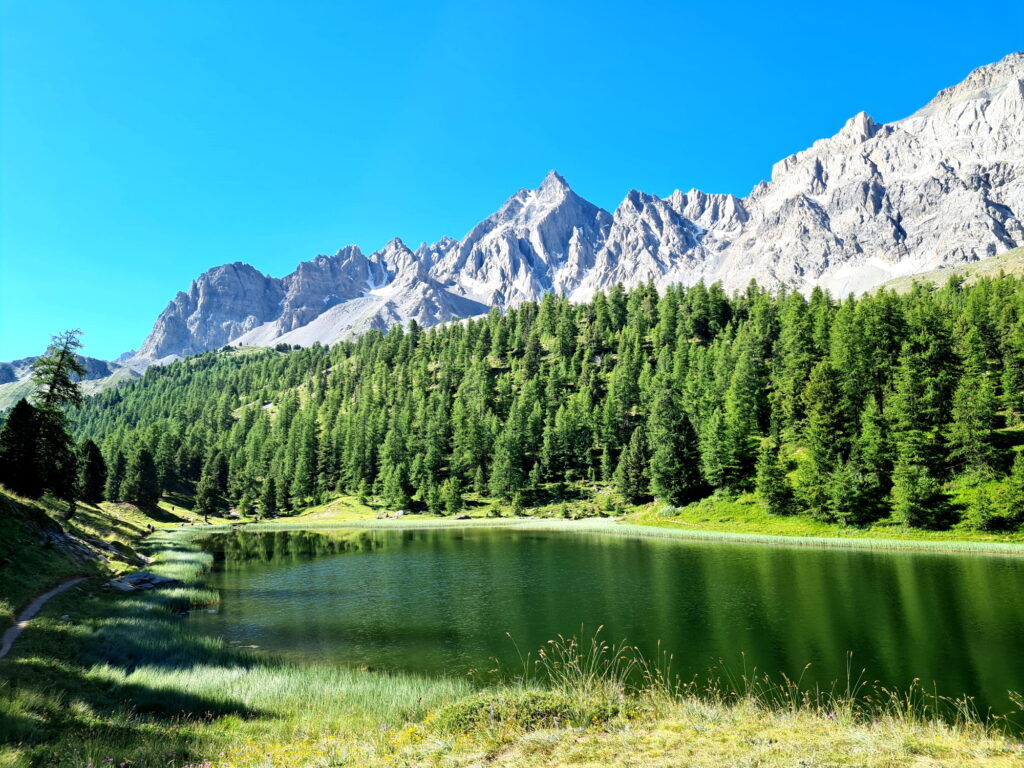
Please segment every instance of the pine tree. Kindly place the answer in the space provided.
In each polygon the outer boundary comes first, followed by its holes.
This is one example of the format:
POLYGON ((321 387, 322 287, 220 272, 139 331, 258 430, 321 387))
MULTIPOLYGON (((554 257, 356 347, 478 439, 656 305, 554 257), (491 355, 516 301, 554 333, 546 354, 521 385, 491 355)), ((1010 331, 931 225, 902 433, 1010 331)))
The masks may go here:
POLYGON ((952 420, 947 430, 947 437, 950 448, 949 457, 970 471, 985 473, 991 471, 994 455, 991 439, 997 407, 997 401, 993 384, 987 370, 984 347, 977 329, 972 327, 965 334, 958 351, 963 361, 963 374, 953 395, 952 420))
POLYGON ((69 432, 67 419, 62 409, 41 409, 37 410, 39 428, 37 440, 38 457, 42 471, 45 487, 58 498, 68 503, 68 520, 75 511, 74 501, 78 493, 78 453, 73 439, 69 432))
POLYGON ((880 515, 881 493, 876 476, 872 473, 866 472, 861 464, 854 458, 843 463, 829 476, 826 488, 828 498, 827 507, 830 519, 845 525, 862 525, 875 521, 880 515))
POLYGON ((86 439, 79 448, 79 491, 81 499, 94 504, 104 500, 104 489, 107 477, 107 468, 100 449, 92 439, 86 439))
POLYGON ((431 483, 422 493, 422 499, 426 507, 429 514, 436 515, 440 515, 444 513, 444 506, 440 487, 436 484, 431 483))
POLYGON ((14 406, 0 430, 0 482, 15 493, 30 498, 38 498, 43 492, 45 481, 38 448, 39 424, 41 417, 37 409, 24 399, 20 399, 14 406))
POLYGON ((877 398, 873 396, 869 396, 860 418, 860 429, 855 448, 865 472, 874 474, 881 489, 886 493, 891 484, 892 454, 887 424, 877 398))
POLYGON ((759 429, 758 416, 759 404, 763 391, 763 382, 759 364, 754 359, 754 352, 745 349, 739 356, 724 397, 723 404, 726 448, 729 458, 723 479, 727 485, 738 485, 751 475, 754 469, 757 447, 755 439, 759 429))
POLYGON ((119 502, 123 500, 122 488, 124 479, 127 461, 123 452, 119 450, 115 452, 114 457, 108 466, 108 472, 104 488, 104 497, 107 501, 114 502, 119 502))
POLYGON ((82 331, 75 329, 52 336, 50 344, 45 353, 32 362, 32 380, 37 392, 38 407, 43 410, 58 410, 71 406, 81 406, 83 398, 79 381, 86 374, 86 370, 76 353, 82 347, 79 337, 82 331))
POLYGON ((159 500, 160 495, 159 480, 154 460, 151 453, 146 448, 141 448, 134 453, 127 463, 122 488, 122 494, 125 500, 141 506, 152 506, 159 500))
POLYGON ((160 486, 162 490, 171 491, 176 490, 179 485, 179 474, 178 469, 176 439, 170 432, 164 432, 158 442, 154 457, 157 468, 160 486))
POLYGON ((653 449, 649 466, 651 489, 656 497, 675 506, 681 505, 696 498, 703 484, 697 436, 687 415, 683 413, 674 389, 665 385, 655 401, 647 427, 653 449))
POLYGON ((462 495, 459 481, 457 477, 453 476, 445 480, 441 487, 441 496, 445 513, 449 515, 454 515, 460 513, 464 506, 464 501, 462 495))
POLYGON ((260 495, 258 505, 258 514, 262 517, 269 517, 275 514, 277 509, 275 482, 273 476, 267 476, 263 481, 260 491, 260 495))
POLYGON ((615 486, 626 500, 632 503, 637 503, 649 494, 649 481, 647 469, 648 460, 647 455, 647 443, 642 425, 638 426, 634 430, 627 446, 621 456, 615 474, 615 486))
POLYGON ((891 492, 892 518, 905 525, 915 527, 928 527, 936 523, 936 511, 939 492, 939 485, 923 464, 916 463, 905 457, 901 457, 896 463, 893 474, 893 487, 891 492))
POLYGON ((386 504, 396 509, 408 509, 411 504, 406 464, 400 463, 387 468, 382 480, 381 494, 386 504))
POLYGON ((848 429, 849 419, 843 408, 844 398, 839 373, 826 361, 821 361, 813 369, 803 396, 807 417, 807 426, 805 432, 805 442, 808 452, 820 473, 830 473, 839 467, 849 453, 850 437, 848 429))
POLYGON ((778 448, 771 441, 766 441, 761 445, 756 470, 756 491, 763 501, 766 509, 772 515, 787 515, 792 514, 793 493, 787 477, 785 468, 782 462, 778 448))
POLYGON ((69 517, 74 511, 73 501, 78 491, 78 459, 76 447, 69 432, 65 408, 81 406, 83 399, 79 382, 86 370, 76 354, 81 345, 79 338, 82 331, 75 329, 54 336, 45 353, 32 362, 32 380, 35 387, 38 412, 37 456, 43 473, 44 487, 69 504, 69 517))
POLYGON ((1007 505, 1006 516, 1011 522, 1019 524, 1024 523, 1024 452, 1016 452, 1010 474, 1007 480, 1007 490, 1006 499, 1007 505))
POLYGON ((194 503, 194 511, 206 518, 217 513, 222 507, 222 501, 216 477, 216 473, 205 468, 196 487, 194 503))
POLYGON ((725 421, 721 411, 716 408, 701 426, 700 439, 701 466, 704 477, 711 486, 718 487, 725 485, 732 470, 732 458, 726 433, 725 421))

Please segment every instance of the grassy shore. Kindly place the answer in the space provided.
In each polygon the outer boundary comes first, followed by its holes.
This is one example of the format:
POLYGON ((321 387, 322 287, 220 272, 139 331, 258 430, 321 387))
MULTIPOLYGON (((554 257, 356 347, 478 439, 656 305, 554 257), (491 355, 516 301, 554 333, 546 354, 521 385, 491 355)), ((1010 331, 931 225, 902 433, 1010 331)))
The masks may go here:
MULTIPOLYGON (((506 676, 486 684, 459 678, 433 678, 317 664, 295 664, 190 633, 184 611, 211 609, 219 595, 202 584, 213 559, 194 544, 194 534, 209 530, 186 513, 104 507, 82 512, 77 525, 134 547, 153 560, 149 569, 187 582, 183 589, 113 594, 98 585, 117 566, 98 565, 90 581, 55 599, 29 627, 8 658, 0 662, 0 767, 199 766, 250 768, 363 765, 526 766, 637 765, 776 766, 1019 765, 1024 758, 1021 742, 968 715, 941 723, 922 698, 817 696, 756 682, 739 691, 715 684, 674 688, 659 670, 648 667, 638 686, 621 671, 639 661, 612 649, 554 645, 547 648, 550 675, 506 676), (160 531, 140 539, 151 523, 160 531)), ((380 526, 494 524, 502 520, 376 520, 376 512, 357 509, 347 517, 344 504, 284 521, 286 525, 329 526, 341 523, 380 526)), ((674 535, 671 529, 608 520, 528 520, 512 524, 650 535, 674 535)), ((34 587, 25 582, 20 594, 31 594, 34 587)))
POLYGON ((985 553, 1024 556, 1024 533, 989 533, 960 528, 945 530, 913 529, 884 520, 866 527, 847 527, 802 516, 781 516, 768 514, 752 493, 733 497, 711 497, 680 508, 655 503, 621 507, 616 513, 597 511, 591 499, 567 501, 527 508, 524 516, 513 517, 508 507, 486 498, 470 506, 468 519, 423 514, 405 515, 398 519, 386 517, 386 510, 360 503, 352 497, 340 496, 326 504, 313 507, 298 514, 260 522, 218 521, 257 529, 326 528, 354 525, 390 528, 403 527, 496 525, 596 532, 617 535, 779 545, 985 553))

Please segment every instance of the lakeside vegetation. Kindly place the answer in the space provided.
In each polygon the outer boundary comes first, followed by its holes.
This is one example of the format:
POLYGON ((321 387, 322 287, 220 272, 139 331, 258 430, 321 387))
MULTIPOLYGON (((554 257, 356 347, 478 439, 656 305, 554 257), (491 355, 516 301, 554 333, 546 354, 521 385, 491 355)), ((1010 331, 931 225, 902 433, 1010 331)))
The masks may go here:
MULTIPOLYGON (((727 767, 748 760, 772 767, 792 764, 882 766, 908 764, 1010 766, 1024 758, 1020 742, 965 709, 947 721, 935 719, 935 702, 920 690, 903 696, 865 690, 851 699, 842 684, 834 697, 755 679, 674 687, 663 666, 643 664, 627 650, 557 642, 547 646, 547 669, 507 670, 499 678, 455 679, 291 663, 190 633, 179 612, 214 605, 219 596, 202 585, 213 556, 197 548, 193 536, 209 527, 181 527, 160 513, 106 503, 93 511, 112 539, 130 530, 129 539, 155 560, 147 569, 186 581, 183 588, 127 594, 99 591, 97 578, 58 598, 30 625, 9 658, 0 661, 0 765, 84 768, 114 759, 114 765, 235 768, 364 765, 617 765, 626 753, 639 764, 668 766, 699 758, 704 765, 727 767), (149 518, 159 532, 140 540, 149 518)), ((25 501, 3 495, 5 503, 60 519, 65 512, 59 503, 25 501)), ((402 526, 403 521, 370 521, 368 525, 402 526)), ((17 518, 6 517, 4 535, 9 533, 17 518)))

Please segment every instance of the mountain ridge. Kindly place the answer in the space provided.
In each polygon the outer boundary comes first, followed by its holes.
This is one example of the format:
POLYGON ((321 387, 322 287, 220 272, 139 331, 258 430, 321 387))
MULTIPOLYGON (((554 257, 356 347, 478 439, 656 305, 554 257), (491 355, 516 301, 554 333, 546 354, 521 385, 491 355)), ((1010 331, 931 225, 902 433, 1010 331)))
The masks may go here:
POLYGON ((1016 53, 978 69, 904 119, 882 124, 861 110, 835 134, 773 164, 770 180, 758 183, 746 197, 679 189, 665 198, 632 189, 612 213, 578 196, 560 174, 551 170, 537 189, 521 189, 459 240, 447 238, 413 249, 397 238, 367 256, 354 244, 299 264, 293 273, 276 279, 240 261, 205 271, 167 305, 130 363, 137 366, 160 363, 228 344, 329 343, 413 320, 426 326, 513 307, 552 291, 580 301, 616 284, 721 282, 728 291, 742 290, 752 279, 771 289, 783 287, 806 291, 818 285, 836 294, 864 292, 893 279, 982 259, 1024 245, 1024 129, 1024 53, 1016 53))

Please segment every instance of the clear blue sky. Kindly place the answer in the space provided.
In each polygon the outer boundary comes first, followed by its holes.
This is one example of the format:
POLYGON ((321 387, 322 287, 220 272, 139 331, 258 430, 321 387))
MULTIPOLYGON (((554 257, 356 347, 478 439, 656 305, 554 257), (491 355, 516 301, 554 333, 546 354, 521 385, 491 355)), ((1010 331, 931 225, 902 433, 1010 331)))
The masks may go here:
POLYGON ((240 259, 280 277, 301 261, 355 242, 369 253, 397 235, 413 245, 448 235, 460 237, 519 188, 538 184, 549 169, 558 169, 581 195, 612 210, 632 187, 666 196, 677 188, 746 194, 782 157, 834 132, 861 108, 882 122, 903 117, 975 68, 1024 47, 1024 2, 834 4, 555 2, 304 2, 0 0, 0 361, 39 353, 52 332, 81 326, 88 355, 109 358, 138 345, 167 301, 210 266, 240 259))

